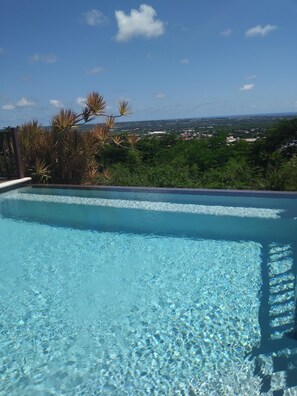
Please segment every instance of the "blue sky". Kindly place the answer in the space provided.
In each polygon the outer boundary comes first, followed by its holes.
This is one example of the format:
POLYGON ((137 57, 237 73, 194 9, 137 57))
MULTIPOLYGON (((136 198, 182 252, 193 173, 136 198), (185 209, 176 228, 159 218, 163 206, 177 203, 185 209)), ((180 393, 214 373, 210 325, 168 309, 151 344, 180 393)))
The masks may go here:
POLYGON ((297 0, 149 0, 145 1, 97 0, 1 0, 0 7, 0 127, 19 125, 34 118, 39 120, 43 125, 48 125, 53 115, 63 107, 79 111, 87 94, 93 91, 99 91, 107 101, 109 113, 115 113, 119 99, 129 100, 134 112, 122 121, 247 114, 297 112, 297 0))

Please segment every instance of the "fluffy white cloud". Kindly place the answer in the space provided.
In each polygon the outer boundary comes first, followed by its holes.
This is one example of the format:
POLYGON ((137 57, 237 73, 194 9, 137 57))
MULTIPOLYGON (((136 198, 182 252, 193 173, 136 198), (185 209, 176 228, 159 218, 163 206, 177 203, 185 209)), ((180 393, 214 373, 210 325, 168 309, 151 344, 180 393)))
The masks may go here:
POLYGON ((29 57, 29 61, 32 63, 42 62, 43 63, 50 63, 48 64, 54 63, 56 62, 58 58, 57 57, 55 54, 47 54, 45 55, 35 54, 29 57))
POLYGON ((94 68, 87 70, 86 73, 90 75, 97 74, 104 72, 106 70, 102 67, 94 67, 94 68))
POLYGON ((156 19, 157 14, 153 7, 145 4, 141 4, 139 10, 133 9, 131 10, 130 15, 126 15, 123 11, 119 10, 115 11, 115 15, 117 22, 118 28, 118 32, 116 37, 117 41, 127 41, 134 37, 141 36, 147 38, 151 38, 160 36, 164 34, 164 23, 160 20, 156 19))
POLYGON ((9 103, 2 106, 2 109, 5 110, 13 110, 17 108, 32 107, 36 105, 36 102, 33 101, 25 97, 23 97, 14 103, 9 103))
POLYGON ((7 105, 3 105, 2 108, 4 110, 8 110, 9 111, 15 109, 15 105, 13 104, 5 104, 7 105))
POLYGON ((189 64, 190 63, 188 58, 183 58, 185 59, 181 59, 180 62, 180 63, 185 64, 189 64))
POLYGON ((254 27, 249 29, 245 32, 245 36, 248 37, 254 37, 259 36, 264 37, 270 33, 278 28, 276 25, 269 25, 269 24, 264 26, 258 25, 254 27))
POLYGON ((163 93, 159 93, 154 96, 158 99, 162 99, 166 97, 167 96, 163 93))
POLYGON ((100 10, 96 9, 92 9, 84 14, 84 20, 88 25, 93 26, 101 25, 107 22, 107 18, 106 17, 100 10))
POLYGON ((54 99, 50 99, 49 102, 51 105, 57 108, 61 108, 65 106, 63 104, 60 100, 54 99))
POLYGON ((22 97, 21 99, 16 102, 16 106, 19 107, 31 107, 36 105, 37 104, 33 101, 25 97, 22 97))
POLYGON ((253 83, 251 84, 244 84, 244 85, 240 87, 240 91, 248 91, 253 89, 254 88, 254 84, 253 83))
POLYGON ((232 34, 232 30, 229 28, 225 29, 224 31, 220 32, 220 35, 224 37, 227 37, 231 35, 232 34))
POLYGON ((86 98, 84 97, 77 97, 76 102, 79 106, 85 106, 86 104, 86 98))

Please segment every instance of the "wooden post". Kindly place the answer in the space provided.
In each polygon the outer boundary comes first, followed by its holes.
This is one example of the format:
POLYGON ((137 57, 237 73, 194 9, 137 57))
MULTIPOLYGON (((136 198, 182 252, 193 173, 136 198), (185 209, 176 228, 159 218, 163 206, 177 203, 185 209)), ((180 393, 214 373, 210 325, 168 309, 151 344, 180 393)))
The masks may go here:
POLYGON ((19 145, 17 133, 17 129, 15 128, 11 128, 10 131, 10 135, 11 135, 14 153, 15 161, 17 176, 19 178, 23 178, 24 176, 24 171, 23 164, 21 156, 20 146, 19 145))

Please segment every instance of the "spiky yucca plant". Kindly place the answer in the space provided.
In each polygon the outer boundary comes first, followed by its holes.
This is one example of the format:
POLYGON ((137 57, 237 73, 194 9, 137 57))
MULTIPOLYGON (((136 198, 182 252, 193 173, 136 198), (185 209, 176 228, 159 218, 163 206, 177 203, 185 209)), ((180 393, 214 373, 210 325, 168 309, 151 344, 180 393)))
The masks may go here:
POLYGON ((128 101, 124 100, 123 100, 119 102, 119 106, 118 108, 120 117, 121 116, 122 116, 130 114, 132 111, 132 109, 128 101))
POLYGON ((102 116, 107 114, 105 112, 106 108, 106 103, 103 98, 100 94, 96 92, 91 92, 87 97, 86 103, 87 107, 90 111, 90 114, 96 116, 102 116))
POLYGON ((101 95, 94 91, 87 96, 86 106, 80 113, 76 113, 68 109, 62 109, 52 119, 50 131, 45 131, 35 120, 22 126, 19 133, 20 140, 25 166, 25 171, 27 175, 32 175, 34 179, 42 182, 67 183, 78 184, 83 183, 94 183, 96 178, 98 167, 96 160, 96 155, 110 139, 109 132, 114 127, 116 118, 129 114, 131 108, 127 102, 123 101, 119 103, 118 114, 114 115, 110 115, 106 114, 106 103, 101 95), (97 125, 89 132, 80 131, 78 127, 87 123, 100 116, 105 117, 105 122, 97 125))
POLYGON ((135 134, 131 134, 127 136, 127 141, 130 146, 135 147, 136 143, 139 141, 139 137, 135 134))
POLYGON ((41 158, 36 158, 35 165, 32 174, 33 181, 35 181, 41 183, 47 183, 50 181, 51 177, 51 173, 48 165, 46 165, 45 161, 40 159, 41 158))
POLYGON ((124 139, 119 135, 114 135, 116 136, 112 136, 111 139, 114 144, 119 147, 120 146, 121 146, 124 141, 124 139))

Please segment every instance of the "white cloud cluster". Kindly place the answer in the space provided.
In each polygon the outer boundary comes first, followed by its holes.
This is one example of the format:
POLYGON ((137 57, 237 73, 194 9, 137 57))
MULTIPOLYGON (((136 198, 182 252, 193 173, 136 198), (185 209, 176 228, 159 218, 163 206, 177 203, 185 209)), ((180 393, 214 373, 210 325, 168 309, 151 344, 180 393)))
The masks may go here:
POLYGON ((244 85, 240 87, 240 91, 249 91, 253 89, 254 88, 254 84, 252 83, 250 84, 244 84, 244 85))
POLYGON ((13 110, 17 108, 32 107, 36 105, 36 102, 25 97, 23 97, 14 103, 9 103, 2 106, 2 109, 5 110, 13 110))
POLYGON ((164 23, 160 20, 156 19, 157 14, 153 7, 146 4, 141 4, 139 10, 133 9, 131 10, 130 15, 126 15, 123 11, 119 10, 115 11, 115 15, 117 22, 118 28, 118 32, 116 38, 119 42, 123 41, 127 41, 135 37, 141 36, 147 38, 151 38, 160 36, 164 34, 164 23))
POLYGON ((79 106, 85 106, 86 104, 86 98, 84 97, 77 97, 76 102, 79 106))
POLYGON ((32 63, 36 63, 39 62, 51 64, 56 62, 58 58, 57 57, 55 54, 49 54, 43 55, 39 54, 35 54, 29 57, 29 61, 32 63))
POLYGON ((105 71, 106 70, 102 67, 98 66, 99 67, 95 67, 86 71, 86 74, 92 75, 101 73, 105 71))
POLYGON ((232 30, 229 28, 225 29, 224 31, 220 32, 220 35, 224 37, 228 37, 232 34, 232 30))
POLYGON ((54 99, 50 99, 49 102, 51 105, 57 108, 63 108, 64 106, 64 105, 60 100, 54 99))
POLYGON ((271 25, 269 24, 264 26, 258 25, 254 27, 249 29, 245 32, 245 36, 249 38, 259 36, 264 37, 268 35, 270 33, 278 28, 276 25, 271 25))
POLYGON ((106 17, 100 10, 96 9, 92 9, 84 14, 84 22, 90 26, 96 26, 104 24, 107 22, 107 18, 106 17))
POLYGON ((33 101, 25 97, 22 97, 21 99, 16 102, 16 106, 19 107, 30 107, 35 106, 36 103, 33 101))
POLYGON ((189 64, 190 62, 188 58, 184 58, 180 60, 180 63, 185 64, 189 64))
POLYGON ((154 96, 158 99, 163 99, 167 96, 165 94, 160 92, 161 93, 158 93, 154 96))

